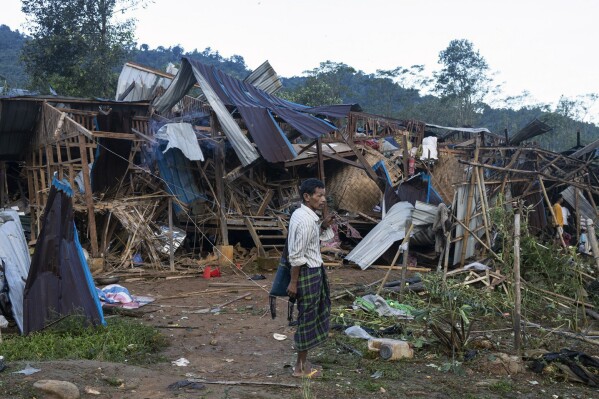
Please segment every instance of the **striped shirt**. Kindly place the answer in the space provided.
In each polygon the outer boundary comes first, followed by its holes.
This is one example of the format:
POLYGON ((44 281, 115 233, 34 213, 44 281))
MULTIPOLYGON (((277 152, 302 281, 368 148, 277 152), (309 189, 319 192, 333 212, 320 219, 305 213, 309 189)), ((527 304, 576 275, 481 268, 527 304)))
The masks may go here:
POLYGON ((320 241, 327 241, 333 239, 334 233, 330 227, 320 235, 321 223, 319 216, 310 208, 302 204, 300 208, 293 212, 289 223, 288 236, 288 241, 289 261, 292 267, 306 265, 311 268, 320 267, 323 263, 320 250, 320 241))

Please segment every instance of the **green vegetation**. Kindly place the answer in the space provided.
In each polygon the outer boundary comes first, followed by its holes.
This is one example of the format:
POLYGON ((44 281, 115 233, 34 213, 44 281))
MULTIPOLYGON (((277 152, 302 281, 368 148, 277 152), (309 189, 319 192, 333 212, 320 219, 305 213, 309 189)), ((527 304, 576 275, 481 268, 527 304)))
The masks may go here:
POLYGON ((106 327, 85 327, 83 319, 79 316, 70 316, 45 330, 25 336, 3 336, 3 342, 0 346, 0 351, 7 361, 27 360, 32 361, 67 359, 81 359, 116 362, 127 362, 133 364, 141 364, 153 362, 158 360, 157 352, 166 345, 166 340, 161 334, 151 327, 116 317, 108 319, 106 327))
POLYGON ((50 91, 50 85, 58 94, 85 97, 113 97, 120 65, 126 57, 128 50, 133 47, 133 35, 135 22, 132 18, 122 21, 118 19, 124 10, 132 11, 141 2, 137 0, 66 0, 58 2, 51 0, 22 0, 22 11, 27 15, 32 37, 25 42, 21 56, 30 79, 31 87, 44 93, 50 91))
MULTIPOLYGON (((0 25, 0 86, 6 91, 11 88, 17 88, 24 87, 27 82, 27 78, 23 69, 23 65, 19 63, 19 55, 26 37, 17 30, 13 32, 7 25, 0 25)), ((1 95, 3 90, 0 90, 1 95)))

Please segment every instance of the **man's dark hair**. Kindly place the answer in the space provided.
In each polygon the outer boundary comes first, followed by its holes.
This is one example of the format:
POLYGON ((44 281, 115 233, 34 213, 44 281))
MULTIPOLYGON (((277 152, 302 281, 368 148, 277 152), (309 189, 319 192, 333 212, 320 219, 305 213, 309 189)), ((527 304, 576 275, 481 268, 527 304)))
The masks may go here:
POLYGON ((311 178, 304 180, 301 185, 299 190, 300 192, 300 196, 303 202, 304 197, 304 193, 306 193, 310 196, 314 194, 317 188, 321 188, 324 189, 325 187, 324 183, 320 180, 315 178, 311 178))

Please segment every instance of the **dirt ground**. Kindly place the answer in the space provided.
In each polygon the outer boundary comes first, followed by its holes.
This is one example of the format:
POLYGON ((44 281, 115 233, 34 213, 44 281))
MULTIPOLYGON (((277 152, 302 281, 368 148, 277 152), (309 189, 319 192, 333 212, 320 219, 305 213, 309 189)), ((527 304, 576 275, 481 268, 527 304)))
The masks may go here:
MULTIPOLYGON (((188 277, 177 279, 156 279, 118 282, 133 294, 154 296, 156 301, 135 311, 142 321, 158 328, 167 337, 170 345, 162 352, 164 361, 142 366, 89 361, 30 362, 31 366, 42 370, 30 376, 11 373, 23 368, 26 363, 12 363, 0 375, 0 390, 6 398, 40 398, 31 386, 39 379, 69 380, 78 386, 83 398, 278 398, 401 398, 405 397, 448 398, 599 398, 599 390, 526 371, 515 376, 495 375, 481 371, 476 362, 464 363, 463 373, 444 372, 430 366, 443 360, 427 349, 416 349, 415 359, 390 363, 371 357, 360 358, 336 344, 342 332, 334 331, 327 343, 310 354, 324 369, 323 378, 305 381, 291 377, 291 366, 294 362, 293 329, 287 326, 285 303, 278 301, 278 317, 273 321, 268 313, 268 293, 273 273, 263 273, 268 279, 255 282, 268 288, 251 288, 246 276, 236 275, 225 269, 221 278, 188 277), (208 381, 202 388, 169 389, 168 385, 187 379, 202 379, 208 381), (215 312, 208 311, 248 293, 249 297, 234 301, 215 312), (189 365, 182 367, 170 363, 181 358, 188 359, 189 365), (288 339, 280 341, 273 338, 274 333, 286 335, 288 339), (200 293, 207 289, 223 291, 208 295, 200 293), (217 284, 240 284, 235 290, 217 284), (247 383, 236 386, 236 380, 247 383), (382 377, 375 378, 377 370, 382 377)), ((328 270, 332 290, 337 292, 353 284, 367 284, 382 278, 385 270, 337 269, 328 270)))

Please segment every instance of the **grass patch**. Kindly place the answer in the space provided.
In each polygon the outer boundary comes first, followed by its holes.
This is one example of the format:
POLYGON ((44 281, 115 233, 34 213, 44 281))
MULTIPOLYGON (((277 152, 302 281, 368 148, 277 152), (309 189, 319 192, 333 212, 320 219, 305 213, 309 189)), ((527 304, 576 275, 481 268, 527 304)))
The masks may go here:
POLYGON ((168 344, 165 337, 153 328, 142 324, 117 317, 107 319, 107 327, 86 327, 83 319, 79 316, 71 316, 43 331, 34 333, 27 336, 3 336, 4 340, 0 347, 0 351, 7 361, 27 360, 32 361, 69 359, 67 360, 81 359, 116 362, 122 362, 126 361, 133 364, 141 364, 160 360, 156 353, 168 344))
POLYGON ((513 389, 512 383, 508 380, 502 379, 489 386, 489 388, 492 392, 501 393, 507 393, 512 391, 513 389))

